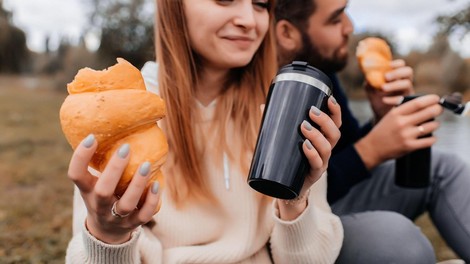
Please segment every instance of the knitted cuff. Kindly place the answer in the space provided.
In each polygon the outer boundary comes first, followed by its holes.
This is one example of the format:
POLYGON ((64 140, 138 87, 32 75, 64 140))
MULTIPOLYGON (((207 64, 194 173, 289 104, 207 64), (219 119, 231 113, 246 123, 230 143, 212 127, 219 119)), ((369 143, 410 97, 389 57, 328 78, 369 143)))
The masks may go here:
POLYGON ((117 245, 113 245, 107 244, 97 239, 89 233, 89 232, 84 225, 83 230, 83 241, 89 264, 90 263, 104 263, 102 264, 111 263, 139 263, 139 257, 137 249, 137 242, 140 235, 142 231, 140 227, 134 231, 131 235, 131 239, 125 243, 117 245))

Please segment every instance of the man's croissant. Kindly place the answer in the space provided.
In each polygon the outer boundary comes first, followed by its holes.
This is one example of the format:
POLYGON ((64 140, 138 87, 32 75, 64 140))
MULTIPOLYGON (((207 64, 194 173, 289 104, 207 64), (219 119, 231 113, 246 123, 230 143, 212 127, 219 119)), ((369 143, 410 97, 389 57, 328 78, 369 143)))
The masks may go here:
POLYGON ((391 50, 388 44, 383 40, 379 38, 370 37, 360 41, 356 50, 356 56, 358 60, 360 68, 363 72, 368 83, 373 87, 377 89, 381 89, 382 85, 386 82, 385 77, 385 73, 392 69, 390 63, 392 59, 392 55, 391 50))
MULTIPOLYGON (((98 143, 98 147, 89 165, 98 171, 102 172, 111 157, 121 145, 128 143, 130 147, 129 162, 115 190, 115 195, 122 196, 133 176, 144 161, 151 162, 150 179, 145 190, 147 190, 153 181, 158 180, 162 187, 163 179, 160 168, 165 161, 168 150, 168 143, 162 130, 158 127, 156 122, 165 116, 166 110, 164 101, 157 95, 147 91, 140 71, 124 59, 117 58, 118 63, 106 70, 98 71, 86 68, 80 70, 73 81, 67 85, 68 95, 62 105, 60 111, 60 119, 63 133, 74 150, 87 135, 93 133, 98 143)), ((138 207, 142 205, 146 196, 146 191, 140 199, 138 207)))

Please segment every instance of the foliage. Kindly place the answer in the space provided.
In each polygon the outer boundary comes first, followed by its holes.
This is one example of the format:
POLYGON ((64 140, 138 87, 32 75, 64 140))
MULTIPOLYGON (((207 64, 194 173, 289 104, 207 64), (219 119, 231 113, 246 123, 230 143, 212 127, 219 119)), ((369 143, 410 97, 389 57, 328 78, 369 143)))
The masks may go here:
POLYGON ((142 66, 146 61, 154 59, 154 16, 154 1, 150 0, 86 0, 91 8, 90 20, 92 29, 97 30, 101 32, 101 43, 98 52, 100 59, 105 61, 106 65, 114 63, 116 57, 123 57, 138 67, 142 66))
POLYGON ((470 32, 470 3, 468 7, 461 10, 452 15, 444 16, 440 16, 435 20, 441 25, 441 29, 443 33, 450 34, 458 32, 463 36, 470 32))
POLYGON ((2 1, 0 0, 0 72, 7 72, 18 73, 23 72, 28 70, 28 60, 29 52, 26 46, 26 36, 24 32, 11 24, 11 14, 3 9, 2 1))

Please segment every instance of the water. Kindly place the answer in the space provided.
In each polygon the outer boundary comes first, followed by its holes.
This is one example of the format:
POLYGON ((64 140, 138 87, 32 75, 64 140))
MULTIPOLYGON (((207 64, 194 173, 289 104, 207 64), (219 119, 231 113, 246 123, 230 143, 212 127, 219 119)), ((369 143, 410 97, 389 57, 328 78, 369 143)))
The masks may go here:
MULTIPOLYGON (((434 134, 438 139, 437 143, 432 147, 435 149, 439 149, 447 152, 451 152, 456 154, 462 158, 467 162, 470 163, 470 116, 463 117, 455 115, 449 111, 445 110, 445 112, 440 116, 437 119, 441 124, 438 130, 434 134)), ((350 106, 353 112, 362 124, 372 117, 372 112, 366 100, 350 100, 350 106)))

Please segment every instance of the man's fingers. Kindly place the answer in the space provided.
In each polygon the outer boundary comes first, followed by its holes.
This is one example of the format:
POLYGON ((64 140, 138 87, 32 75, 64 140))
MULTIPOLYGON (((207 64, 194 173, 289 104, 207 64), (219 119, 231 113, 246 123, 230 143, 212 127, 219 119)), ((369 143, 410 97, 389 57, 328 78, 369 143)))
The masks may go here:
POLYGON ((441 114, 442 114, 443 110, 442 106, 435 104, 409 115, 409 122, 414 125, 421 124, 435 118, 441 114))
POLYGON ((426 95, 418 97, 403 104, 399 106, 397 106, 397 112, 403 115, 408 115, 416 112, 423 109, 435 104, 439 104, 440 97, 436 95, 430 94, 431 95, 426 95))
POLYGON ((88 172, 88 166, 95 151, 96 151, 97 145, 94 135, 90 134, 77 146, 74 152, 69 165, 68 176, 76 185, 82 192, 87 193, 91 191, 93 187, 95 180, 93 175, 88 172))
POLYGON ((406 66, 406 62, 402 59, 397 59, 395 60, 394 60, 390 62, 390 66, 395 69, 398 68, 406 66))
POLYGON ((413 70, 411 67, 406 66, 405 62, 401 60, 396 60, 391 62, 392 70, 390 71, 385 74, 385 78, 388 82, 397 80, 402 79, 407 79, 412 80, 414 75, 413 70))
POLYGON ((382 98, 382 102, 386 105, 392 106, 396 106, 400 104, 403 100, 403 96, 397 95, 399 96, 390 96, 384 97, 382 98))

